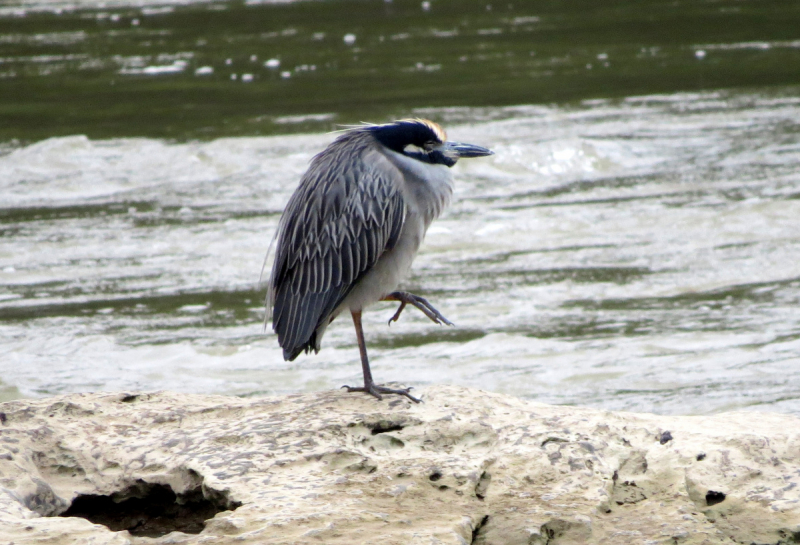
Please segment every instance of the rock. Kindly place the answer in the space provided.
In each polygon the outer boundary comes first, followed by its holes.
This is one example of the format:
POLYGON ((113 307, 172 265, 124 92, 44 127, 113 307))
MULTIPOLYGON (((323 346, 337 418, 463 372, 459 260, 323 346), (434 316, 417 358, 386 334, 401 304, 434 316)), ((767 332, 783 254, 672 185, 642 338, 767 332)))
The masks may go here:
POLYGON ((544 545, 597 543, 768 544, 800 543, 800 420, 795 415, 735 413, 695 417, 671 417, 539 404, 476 390, 438 385, 424 390, 422 405, 392 396, 381 401, 340 390, 259 400, 169 393, 131 394, 88 394, 2 403, 0 423, 0 543, 196 544, 425 544, 544 545), (66 514, 80 514, 125 530, 111 531, 107 526, 66 514))

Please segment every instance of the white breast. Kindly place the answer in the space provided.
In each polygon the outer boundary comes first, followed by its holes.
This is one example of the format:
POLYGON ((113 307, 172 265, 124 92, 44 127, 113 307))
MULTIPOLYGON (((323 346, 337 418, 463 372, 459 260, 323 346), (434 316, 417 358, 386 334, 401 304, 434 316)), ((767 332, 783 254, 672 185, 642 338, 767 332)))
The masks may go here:
POLYGON ((453 183, 450 169, 443 165, 428 164, 388 150, 385 154, 403 174, 402 191, 406 206, 406 214, 403 228, 397 243, 393 249, 383 254, 371 271, 364 276, 356 287, 336 310, 336 314, 344 309, 359 310, 396 290, 399 284, 408 276, 414 258, 432 221, 438 217, 451 200, 453 189, 453 183))
POLYGON ((408 208, 418 213, 425 220, 425 231, 429 227, 430 223, 437 218, 450 202, 453 191, 453 181, 451 169, 444 165, 426 163, 386 149, 385 154, 403 174, 403 192, 408 208))

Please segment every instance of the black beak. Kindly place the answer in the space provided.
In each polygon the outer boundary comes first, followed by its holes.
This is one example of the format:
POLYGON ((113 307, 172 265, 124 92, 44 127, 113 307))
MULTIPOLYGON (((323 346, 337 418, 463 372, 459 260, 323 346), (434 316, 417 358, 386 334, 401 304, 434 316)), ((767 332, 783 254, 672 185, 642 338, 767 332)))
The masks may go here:
POLYGON ((454 142, 446 142, 444 146, 446 149, 445 153, 449 155, 453 154, 460 158, 470 158, 487 156, 494 154, 494 152, 486 148, 479 146, 470 144, 454 142))

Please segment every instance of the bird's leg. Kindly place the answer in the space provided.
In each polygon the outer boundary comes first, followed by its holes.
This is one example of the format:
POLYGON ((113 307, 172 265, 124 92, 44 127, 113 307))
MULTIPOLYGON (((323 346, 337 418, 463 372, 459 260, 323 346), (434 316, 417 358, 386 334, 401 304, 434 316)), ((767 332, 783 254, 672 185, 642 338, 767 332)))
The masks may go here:
POLYGON ((430 320, 439 325, 444 324, 451 326, 455 325, 446 318, 424 298, 407 292, 397 291, 387 295, 380 300, 385 301, 398 301, 401 303, 397 311, 389 321, 389 324, 397 321, 407 304, 410 304, 424 313, 430 320))
MULTIPOLYGON (((374 384, 369 364, 361 319, 361 311, 356 312, 352 311, 351 312, 356 332, 358 345, 361 359, 363 375, 365 387, 374 384)), ((380 395, 376 397, 380 399, 380 395)))
POLYGON ((402 395, 419 404, 420 399, 416 398, 409 393, 411 388, 399 389, 392 389, 376 385, 373 381, 368 359, 361 320, 361 311, 351 311, 356 333, 361 358, 364 383, 364 387, 358 387, 342 386, 350 392, 365 392, 379 399, 383 399, 381 394, 393 394, 402 395))

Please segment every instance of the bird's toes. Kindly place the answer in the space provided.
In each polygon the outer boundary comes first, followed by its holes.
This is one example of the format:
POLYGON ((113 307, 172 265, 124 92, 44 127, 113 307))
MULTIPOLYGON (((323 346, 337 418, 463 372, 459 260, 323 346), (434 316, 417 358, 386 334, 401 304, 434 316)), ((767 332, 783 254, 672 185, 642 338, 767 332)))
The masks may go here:
POLYGON ((373 387, 365 388, 367 387, 351 387, 346 385, 341 387, 347 389, 348 393, 357 392, 363 392, 371 395, 375 397, 379 400, 383 399, 378 390, 373 387))
POLYGON ((363 392, 373 396, 379 400, 383 399, 382 394, 392 394, 404 396, 416 403, 420 403, 422 401, 410 394, 411 387, 399 389, 394 389, 376 385, 374 383, 367 386, 357 387, 352 387, 345 385, 341 388, 346 388, 348 392, 363 392))
POLYGON ((454 324, 445 317, 442 315, 437 311, 436 315, 436 319, 435 322, 440 325, 445 324, 443 325, 453 326, 454 324))
POLYGON ((393 389, 385 387, 379 386, 375 386, 376 390, 381 393, 390 394, 401 395, 406 397, 416 403, 420 403, 421 400, 411 395, 410 391, 412 387, 397 389, 393 389))

